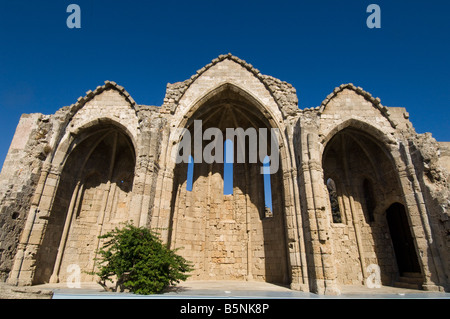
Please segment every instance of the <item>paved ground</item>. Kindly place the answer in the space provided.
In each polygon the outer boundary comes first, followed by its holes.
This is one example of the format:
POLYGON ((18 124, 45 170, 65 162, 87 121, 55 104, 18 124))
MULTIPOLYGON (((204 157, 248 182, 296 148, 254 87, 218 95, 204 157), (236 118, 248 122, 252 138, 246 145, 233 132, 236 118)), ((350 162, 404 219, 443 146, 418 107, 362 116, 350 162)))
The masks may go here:
POLYGON ((184 282, 162 294, 146 296, 135 295, 130 293, 121 293, 105 292, 102 287, 94 283, 82 283, 81 288, 77 288, 70 289, 64 284, 34 286, 36 289, 53 291, 53 299, 168 299, 206 299, 229 298, 243 298, 262 299, 266 298, 275 299, 286 299, 290 298, 299 299, 391 299, 450 299, 450 293, 424 292, 426 291, 388 287, 384 286, 378 289, 371 289, 364 286, 347 286, 341 287, 341 296, 323 296, 305 292, 294 291, 282 286, 267 283, 259 282, 217 281, 190 281, 184 282))
POLYGON ((46 289, 42 289, 34 287, 22 287, 12 286, 7 284, 3 282, 0 282, 0 299, 52 299, 53 294, 51 290, 46 289))

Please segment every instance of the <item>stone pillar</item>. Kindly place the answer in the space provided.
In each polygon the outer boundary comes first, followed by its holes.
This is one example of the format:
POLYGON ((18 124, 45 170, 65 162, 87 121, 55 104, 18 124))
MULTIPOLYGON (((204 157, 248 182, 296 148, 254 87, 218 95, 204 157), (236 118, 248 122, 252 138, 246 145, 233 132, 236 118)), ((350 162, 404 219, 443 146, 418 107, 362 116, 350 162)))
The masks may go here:
POLYGON ((287 249, 288 265, 291 281, 290 288, 294 290, 305 291, 310 292, 306 256, 305 240, 303 232, 303 224, 301 212, 299 188, 297 183, 299 176, 295 157, 296 151, 301 151, 301 145, 294 146, 294 132, 296 128, 297 118, 290 117, 287 121, 287 125, 284 132, 286 143, 281 142, 283 140, 280 136, 280 166, 283 170, 282 175, 282 181, 284 197, 284 215, 285 221, 284 223, 287 249))
POLYGON ((62 259, 64 252, 70 227, 75 209, 76 203, 79 198, 81 194, 80 189, 80 183, 79 180, 72 195, 64 226, 61 240, 59 246, 57 256, 54 267, 53 272, 50 279, 50 283, 59 283, 59 272, 61 264, 62 259))
POLYGON ((147 227, 150 221, 149 220, 151 216, 149 216, 152 198, 151 197, 152 192, 153 180, 156 179, 156 172, 154 170, 155 166, 152 160, 147 155, 137 157, 138 162, 136 162, 133 185, 133 195, 130 207, 130 218, 137 227, 147 227))
POLYGON ((159 176, 161 188, 159 191, 157 190, 159 197, 159 208, 155 214, 152 218, 151 223, 151 228, 160 234, 162 239, 164 243, 168 243, 169 235, 169 231, 171 207, 173 189, 173 185, 174 175, 173 168, 165 169, 160 172, 159 176))
POLYGON ((295 168, 283 170, 284 203, 285 217, 285 227, 287 246, 287 251, 289 262, 289 266, 291 274, 291 289, 302 291, 309 291, 308 275, 307 268, 306 256, 302 220, 299 202, 300 195, 295 190, 295 184, 297 172, 295 168))
POLYGON ((430 280, 433 272, 441 285, 445 284, 445 276, 439 253, 433 241, 431 228, 428 214, 425 202, 411 157, 409 148, 400 143, 400 152, 394 148, 393 152, 399 172, 401 186, 405 195, 405 199, 410 228, 412 234, 415 241, 416 251, 424 276, 424 282, 422 286, 424 290, 433 291, 443 291, 444 288, 430 280))
POLYGON ((317 133, 308 133, 304 138, 304 144, 306 148, 305 156, 302 163, 302 173, 304 177, 305 187, 307 216, 308 214, 312 249, 312 259, 314 270, 314 278, 316 286, 311 288, 318 294, 335 295, 340 294, 336 281, 336 274, 331 243, 329 239, 329 218, 327 218, 326 205, 327 196, 325 190, 323 180, 323 172, 321 164, 319 160, 319 146, 317 133))
POLYGON ((170 145, 169 137, 171 129, 167 128, 158 135, 161 145, 161 155, 159 158, 159 168, 156 176, 155 189, 155 200, 151 216, 149 216, 150 221, 149 224, 151 229, 153 229, 161 235, 162 242, 168 243, 169 235, 168 227, 170 223, 170 206, 172 198, 173 184, 173 179, 175 164, 172 160, 170 153, 173 145, 170 145))
POLYGON ((135 173, 135 178, 133 188, 133 197, 130 214, 137 226, 144 227, 150 227, 152 222, 152 217, 155 210, 155 206, 159 207, 155 201, 156 188, 159 170, 159 166, 157 162, 161 149, 162 134, 160 129, 162 124, 160 119, 151 119, 151 127, 144 127, 139 140, 136 151, 137 155, 135 173))
POLYGON ((35 257, 47 223, 49 214, 59 182, 60 174, 58 170, 53 168, 49 157, 43 166, 38 184, 32 200, 24 229, 22 233, 12 269, 7 282, 13 285, 32 285, 35 268, 35 257))

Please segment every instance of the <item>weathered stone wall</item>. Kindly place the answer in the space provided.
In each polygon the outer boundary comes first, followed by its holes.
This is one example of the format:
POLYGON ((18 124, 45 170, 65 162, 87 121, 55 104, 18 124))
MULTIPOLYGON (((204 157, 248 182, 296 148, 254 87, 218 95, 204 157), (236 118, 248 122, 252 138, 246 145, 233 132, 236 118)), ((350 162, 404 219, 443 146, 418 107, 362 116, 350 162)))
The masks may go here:
MULTIPOLYGON (((383 285, 394 285, 404 274, 400 273, 386 212, 393 204, 402 206, 407 214, 406 228, 414 239, 414 253, 420 266, 420 286, 429 290, 449 289, 450 264, 449 183, 450 159, 448 143, 438 143, 428 134, 416 134, 405 108, 386 106, 361 88, 348 84, 336 88, 318 107, 302 110, 298 108, 297 92, 290 84, 263 74, 245 61, 229 54, 219 56, 186 81, 169 84, 162 107, 138 105, 123 87, 109 81, 50 116, 38 114, 25 115, 21 118, 0 176, 0 279, 22 285, 67 279, 67 266, 77 264, 85 271, 92 271, 96 248, 101 244, 97 237, 127 220, 159 231, 164 241, 194 263, 193 279, 222 280, 257 280, 292 284, 291 288, 325 294, 338 294, 340 285, 363 284, 370 275, 368 265, 379 265, 383 285), (273 216, 265 216, 262 176, 258 172, 261 163, 234 165, 234 187, 232 195, 223 195, 223 164, 195 164, 193 191, 186 190, 187 164, 175 164, 172 155, 180 139, 179 128, 190 128, 195 118, 210 122, 204 127, 233 127, 278 128, 280 170, 272 176, 273 216), (327 181, 331 177, 337 186, 332 207, 327 181)), ((83 274, 82 280, 94 280, 83 274)))
MULTIPOLYGON (((170 238, 171 248, 181 248, 179 253, 194 263, 194 271, 191 279, 208 280, 252 280, 282 283, 288 283, 288 274, 283 215, 283 207, 280 193, 275 192, 273 197, 274 217, 266 218, 264 214, 264 203, 262 179, 258 166, 246 167, 242 164, 234 166, 234 186, 233 195, 224 195, 223 190, 224 184, 223 173, 220 164, 203 165, 199 164, 194 165, 194 180, 192 192, 186 189, 187 164, 183 164, 175 173, 182 180, 178 185, 174 208, 171 234, 170 238), (252 181, 246 186, 248 180, 252 181)), ((280 185, 276 175, 273 179, 274 189, 280 185)))
POLYGON ((41 114, 22 115, 1 172, 0 181, 0 280, 6 280, 12 267, 13 260, 16 253, 20 237, 24 227, 30 207, 32 198, 39 178, 43 162, 50 151, 49 142, 50 131, 52 130, 52 124, 49 120, 49 117, 41 114))
POLYGON ((447 177, 450 173, 450 142, 438 142, 440 153, 440 162, 442 167, 446 169, 446 171, 447 177))
MULTIPOLYGON (((262 75, 249 64, 230 55, 222 56, 200 70, 189 80, 169 85, 162 111, 167 117, 171 124, 165 133, 164 143, 167 148, 159 163, 165 170, 160 172, 156 193, 161 194, 155 205, 152 227, 164 229, 172 226, 172 230, 162 235, 176 247, 183 247, 180 253, 195 263, 194 279, 247 279, 285 282, 289 280, 288 261, 284 242, 286 238, 284 220, 285 210, 281 193, 275 194, 274 201, 277 210, 276 217, 272 221, 262 219, 264 207, 262 180, 259 173, 255 175, 250 167, 235 166, 234 175, 235 187, 233 196, 223 194, 223 172, 221 167, 196 164, 193 169, 196 175, 193 192, 187 192, 185 184, 186 168, 176 167, 169 156, 172 152, 172 148, 179 139, 175 129, 190 126, 193 119, 214 119, 214 113, 200 118, 196 117, 198 113, 205 114, 210 109, 223 106, 220 116, 209 126, 223 128, 228 127, 242 127, 247 128, 250 122, 259 122, 261 127, 280 126, 284 132, 283 118, 289 108, 297 109, 295 91, 292 87, 284 82, 262 75), (280 105, 276 97, 288 96, 280 105), (270 124, 260 122, 264 117, 270 124), (277 88, 275 93, 267 87, 277 88), (242 108, 239 112, 233 108, 242 108)), ((283 181, 278 179, 277 189, 281 186, 283 181)), ((282 154, 281 160, 288 161, 286 155, 282 154)))
POLYGON ((410 137, 411 160, 417 173, 417 179, 421 192, 422 197, 420 199, 424 202, 428 219, 429 227, 426 231, 426 235, 432 244, 426 251, 426 255, 429 256, 429 262, 435 264, 436 271, 432 274, 435 280, 450 283, 450 228, 450 186, 449 177, 445 167, 445 150, 443 157, 439 150, 439 143, 428 133, 424 134, 415 134, 410 137))

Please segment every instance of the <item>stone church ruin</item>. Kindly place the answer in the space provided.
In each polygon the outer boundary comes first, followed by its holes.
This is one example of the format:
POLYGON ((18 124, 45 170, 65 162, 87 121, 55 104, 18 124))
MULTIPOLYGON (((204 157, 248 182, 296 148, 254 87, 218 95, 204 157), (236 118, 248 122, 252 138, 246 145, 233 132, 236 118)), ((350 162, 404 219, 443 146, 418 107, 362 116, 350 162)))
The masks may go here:
MULTIPOLYGON (((194 264, 191 280, 222 280, 259 281, 289 285, 292 289, 323 294, 338 294, 343 285, 364 285, 376 268, 382 285, 441 291, 450 290, 450 243, 449 200, 450 142, 436 142, 429 133, 417 135, 404 107, 387 107, 360 87, 349 84, 338 86, 317 108, 299 109, 297 91, 290 84, 266 75, 241 59, 229 54, 220 56, 198 71, 189 80, 168 85, 163 106, 138 105, 123 87, 110 81, 81 97, 71 106, 62 108, 52 115, 26 114, 21 117, 0 176, 0 280, 17 285, 31 285, 67 281, 69 274, 66 269, 75 264, 81 268, 81 282, 96 281, 88 272, 93 271, 96 251, 102 243, 98 237, 127 221, 156 230, 170 248, 180 248, 179 253, 194 264), (179 145, 181 129, 189 130, 194 137, 194 121, 202 121, 202 129, 215 128, 223 132, 228 128, 267 129, 277 141, 278 170, 267 176, 261 174, 262 160, 231 163, 232 174, 226 172, 225 163, 199 161, 175 162, 172 155, 179 145)), ((248 140, 244 145, 246 157, 250 146, 248 140)), ((204 148, 210 142, 204 140, 200 146, 204 148)))

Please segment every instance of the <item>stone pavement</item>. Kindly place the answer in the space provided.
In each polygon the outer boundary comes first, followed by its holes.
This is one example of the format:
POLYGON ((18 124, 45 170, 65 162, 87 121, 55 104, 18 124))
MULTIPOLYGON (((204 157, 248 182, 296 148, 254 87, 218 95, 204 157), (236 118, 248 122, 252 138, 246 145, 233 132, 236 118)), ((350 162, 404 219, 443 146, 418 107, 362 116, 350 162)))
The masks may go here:
POLYGON ((22 287, 12 286, 2 282, 0 282, 0 299, 52 299, 53 291, 49 289, 42 289, 38 287, 22 287))
POLYGON ((53 291, 53 299, 218 299, 223 298, 248 299, 450 299, 450 293, 428 292, 424 291, 391 287, 384 286, 378 289, 371 289, 364 286, 345 286, 341 287, 341 295, 337 296, 326 296, 305 292, 295 291, 285 287, 268 283, 260 282, 220 281, 186 281, 162 294, 145 296, 128 293, 123 293, 105 292, 102 287, 94 283, 82 283, 80 288, 69 288, 64 284, 50 284, 35 286, 35 289, 53 291))

